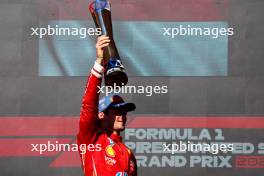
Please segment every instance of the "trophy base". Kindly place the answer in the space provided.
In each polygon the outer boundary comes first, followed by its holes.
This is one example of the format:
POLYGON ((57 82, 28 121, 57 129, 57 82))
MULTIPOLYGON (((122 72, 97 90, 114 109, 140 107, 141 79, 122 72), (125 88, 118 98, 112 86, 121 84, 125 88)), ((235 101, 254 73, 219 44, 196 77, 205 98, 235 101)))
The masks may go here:
POLYGON ((105 85, 108 86, 114 87, 115 86, 121 86, 119 87, 126 85, 128 81, 128 78, 125 72, 121 71, 114 71, 106 75, 105 76, 105 85))
POLYGON ((110 58, 106 67, 105 78, 105 85, 108 86, 112 86, 110 87, 117 86, 123 86, 127 84, 128 80, 128 78, 125 72, 125 71, 124 67, 119 59, 115 58, 110 58))

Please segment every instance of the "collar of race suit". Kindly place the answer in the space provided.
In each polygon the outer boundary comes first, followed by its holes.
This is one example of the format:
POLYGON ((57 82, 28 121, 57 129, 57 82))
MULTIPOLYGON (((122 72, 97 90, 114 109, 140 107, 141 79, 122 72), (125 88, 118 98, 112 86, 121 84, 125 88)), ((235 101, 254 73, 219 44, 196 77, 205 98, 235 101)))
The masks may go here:
POLYGON ((122 142, 122 136, 112 133, 110 136, 111 139, 115 142, 122 142))

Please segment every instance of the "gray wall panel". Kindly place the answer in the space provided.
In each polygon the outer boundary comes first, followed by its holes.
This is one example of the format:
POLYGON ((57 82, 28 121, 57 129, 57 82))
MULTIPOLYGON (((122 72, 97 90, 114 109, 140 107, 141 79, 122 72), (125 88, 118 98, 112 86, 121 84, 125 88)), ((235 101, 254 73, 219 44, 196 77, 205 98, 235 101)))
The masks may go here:
MULTIPOLYGON (((150 97, 140 94, 123 94, 124 99, 137 103, 137 110, 132 115, 140 115, 149 114, 154 115, 205 116, 209 115, 252 116, 258 115, 263 116, 264 112, 264 34, 263 12, 264 0, 230 0, 227 10, 223 7, 224 0, 212 0, 217 13, 224 16, 230 27, 234 27, 235 35, 230 37, 228 41, 228 76, 224 77, 129 77, 129 85, 143 86, 156 85, 168 85, 168 94, 157 94, 150 97)), ((46 24, 50 20, 78 19, 87 20, 91 19, 88 12, 79 13, 79 9, 74 9, 74 4, 70 10, 66 4, 73 4, 78 2, 63 0, 50 1, 44 0, 0 0, 0 116, 79 116, 81 101, 87 77, 38 77, 38 37, 31 37, 31 27, 38 27, 40 23, 46 24), (68 11, 67 17, 63 15, 62 11, 68 11)), ((49 164, 56 159, 57 155, 53 157, 0 157, 0 175, 39 176, 49 175, 56 176, 62 175, 67 176, 82 175, 81 168, 49 168, 49 164)), ((263 176, 263 169, 205 169, 199 168, 170 168, 161 170, 156 168, 147 169, 139 168, 139 176, 151 175, 155 176, 166 175, 212 175, 216 176, 220 175, 263 176)), ((136 1, 113 1, 113 11, 124 11, 125 6, 131 14, 126 15, 130 18, 140 14, 147 19, 149 13, 155 11, 155 17, 159 18, 161 10, 171 14, 173 7, 179 4, 163 4, 159 2, 153 2, 154 9, 144 1, 136 1), (133 4, 146 11, 141 14, 134 13, 133 4)), ((224 129, 228 141, 246 142, 251 141, 256 144, 263 140, 263 129, 224 129)), ((182 7, 182 14, 188 15, 189 11, 182 7)), ((78 3, 88 4, 87 0, 78 3)), ((9 137, 4 135, 0 140, 9 137)), ((114 14, 112 18, 119 18, 114 14)), ((199 3, 194 7, 199 8, 199 3)), ((15 139, 23 138, 15 136, 15 139)), ((33 138, 27 136, 24 138, 33 138)))

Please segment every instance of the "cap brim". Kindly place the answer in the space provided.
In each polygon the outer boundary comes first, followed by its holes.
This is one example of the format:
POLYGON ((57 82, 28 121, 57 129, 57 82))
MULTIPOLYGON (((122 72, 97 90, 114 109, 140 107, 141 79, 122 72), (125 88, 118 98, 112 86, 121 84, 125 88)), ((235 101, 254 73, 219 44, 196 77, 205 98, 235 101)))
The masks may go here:
POLYGON ((128 103, 124 102, 122 103, 114 104, 110 106, 110 108, 117 109, 124 109, 126 112, 133 111, 137 108, 136 107, 134 103, 128 103))

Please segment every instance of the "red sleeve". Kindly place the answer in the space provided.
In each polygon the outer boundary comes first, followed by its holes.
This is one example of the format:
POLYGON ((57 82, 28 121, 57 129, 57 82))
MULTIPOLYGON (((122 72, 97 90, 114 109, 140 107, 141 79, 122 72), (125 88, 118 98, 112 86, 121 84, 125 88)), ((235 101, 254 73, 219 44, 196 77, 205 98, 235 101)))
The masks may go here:
POLYGON ((103 69, 103 67, 96 63, 95 63, 87 82, 84 94, 82 101, 82 105, 81 110, 79 124, 79 132, 77 136, 77 140, 78 144, 84 143, 87 144, 94 143, 95 141, 97 132, 100 127, 100 123, 98 117, 98 112, 99 90, 99 86, 101 86, 101 80, 103 69))

